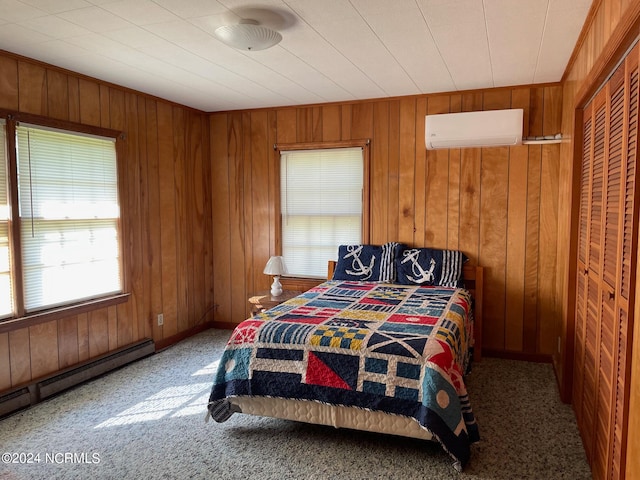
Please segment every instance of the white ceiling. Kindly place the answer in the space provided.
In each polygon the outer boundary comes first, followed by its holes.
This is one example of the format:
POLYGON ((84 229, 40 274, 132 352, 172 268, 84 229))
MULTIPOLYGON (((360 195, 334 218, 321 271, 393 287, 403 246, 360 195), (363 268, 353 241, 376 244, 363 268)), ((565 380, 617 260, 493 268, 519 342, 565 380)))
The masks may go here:
POLYGON ((0 48, 205 111, 215 111, 330 102, 560 81, 591 4, 589 0, 155 0, 0 0, 0 48), (281 32, 283 41, 271 49, 249 52, 233 50, 211 36, 217 26, 238 22, 240 18, 252 18, 281 32))

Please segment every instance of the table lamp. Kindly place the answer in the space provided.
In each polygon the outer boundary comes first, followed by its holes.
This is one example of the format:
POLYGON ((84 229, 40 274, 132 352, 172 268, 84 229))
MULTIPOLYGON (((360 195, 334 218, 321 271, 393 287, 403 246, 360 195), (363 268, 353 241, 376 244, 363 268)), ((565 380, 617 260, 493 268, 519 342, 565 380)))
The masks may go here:
POLYGON ((272 296, 278 296, 282 294, 282 286, 279 279, 280 275, 285 274, 286 272, 286 267, 282 256, 272 256, 268 261, 263 272, 264 274, 273 275, 274 277, 270 292, 272 296))

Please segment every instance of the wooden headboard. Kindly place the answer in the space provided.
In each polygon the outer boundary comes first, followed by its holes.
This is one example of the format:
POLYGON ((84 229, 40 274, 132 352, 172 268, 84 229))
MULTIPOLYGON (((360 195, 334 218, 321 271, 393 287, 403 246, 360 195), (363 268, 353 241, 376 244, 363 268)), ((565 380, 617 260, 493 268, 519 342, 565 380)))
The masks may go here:
MULTIPOLYGON (((470 291, 474 299, 474 337, 475 341, 474 352, 474 361, 480 361, 482 356, 482 322, 483 300, 483 267, 468 264, 463 266, 463 280, 465 284, 465 288, 470 291)), ((336 261, 328 261, 328 279, 332 279, 336 266, 336 261)))
POLYGON ((482 316, 483 308, 483 267, 472 265, 464 265, 463 270, 463 279, 466 289, 470 291, 474 299, 474 338, 475 342, 474 349, 474 361, 480 361, 482 356, 482 340, 483 320, 482 316))

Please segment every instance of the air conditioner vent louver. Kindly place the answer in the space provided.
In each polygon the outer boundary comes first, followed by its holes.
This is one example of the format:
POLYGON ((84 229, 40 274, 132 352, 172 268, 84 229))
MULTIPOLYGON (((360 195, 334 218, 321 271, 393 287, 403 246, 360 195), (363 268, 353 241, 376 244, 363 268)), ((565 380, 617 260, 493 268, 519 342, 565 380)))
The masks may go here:
POLYGON ((505 110, 497 110, 430 115, 426 115, 425 130, 425 143, 428 150, 436 149, 474 147, 507 146, 520 145, 522 141, 523 121, 523 109, 509 109, 505 110))

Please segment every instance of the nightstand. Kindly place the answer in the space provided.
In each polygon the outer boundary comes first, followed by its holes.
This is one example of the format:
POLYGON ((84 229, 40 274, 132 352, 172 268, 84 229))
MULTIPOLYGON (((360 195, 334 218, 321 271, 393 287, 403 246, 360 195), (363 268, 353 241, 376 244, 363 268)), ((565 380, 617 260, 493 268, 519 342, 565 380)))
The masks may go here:
POLYGON ((256 294, 248 299, 250 305, 252 317, 265 310, 269 309, 301 294, 301 291, 289 290, 283 290, 282 294, 278 296, 272 296, 269 290, 265 290, 256 293, 256 294))

